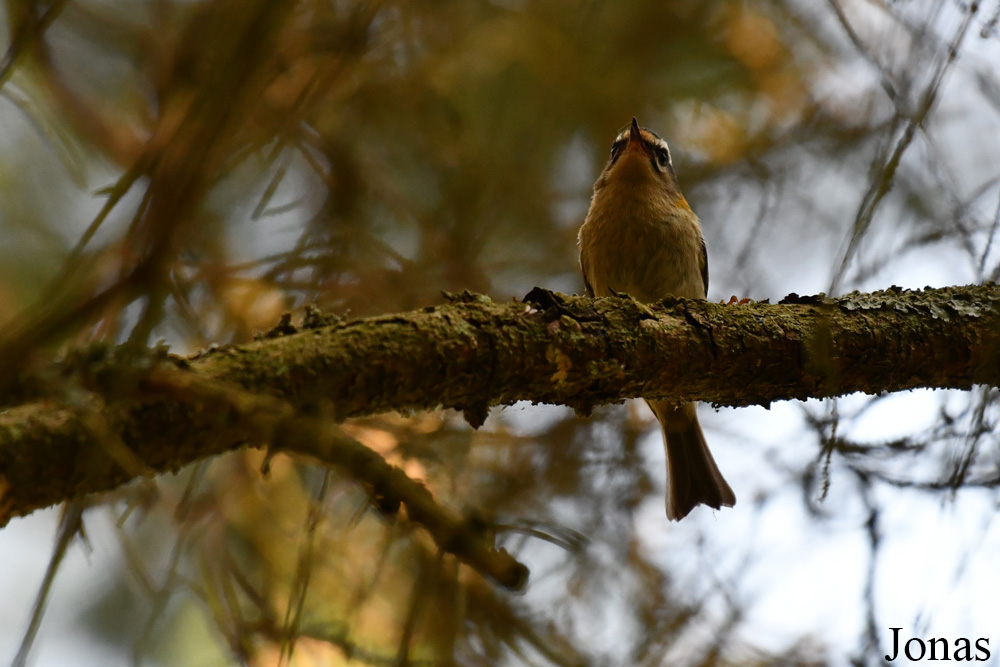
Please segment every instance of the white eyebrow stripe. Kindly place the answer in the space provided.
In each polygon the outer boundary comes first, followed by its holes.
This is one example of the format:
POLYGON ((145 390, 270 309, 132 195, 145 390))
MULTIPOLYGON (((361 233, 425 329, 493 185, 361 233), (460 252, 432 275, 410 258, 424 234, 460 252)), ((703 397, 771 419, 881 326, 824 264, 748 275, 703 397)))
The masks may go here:
MULTIPOLYGON (((643 135, 642 137, 645 142, 651 144, 658 146, 667 150, 668 154, 670 154, 670 150, 666 141, 653 134, 653 133, 647 129, 648 135, 643 135)), ((630 134, 630 128, 627 128, 620 133, 615 139, 612 145, 612 147, 626 140, 630 134)))

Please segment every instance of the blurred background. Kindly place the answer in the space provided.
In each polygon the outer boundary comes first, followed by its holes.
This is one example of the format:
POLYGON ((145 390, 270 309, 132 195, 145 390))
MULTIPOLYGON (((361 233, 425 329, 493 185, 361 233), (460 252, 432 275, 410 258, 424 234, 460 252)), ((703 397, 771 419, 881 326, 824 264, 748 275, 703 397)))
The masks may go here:
MULTIPOLYGON (((186 355, 214 342, 243 342, 309 303, 345 316, 367 316, 442 303, 441 291, 474 290, 504 301, 538 286, 582 294, 575 237, 613 138, 635 116, 670 142, 681 186, 704 225, 712 277, 708 298, 780 299, 784 295, 996 281, 1000 268, 1000 3, 947 0, 528 0, 400 1, 298 0, 5 0, 0 87, 0 361, 52 358, 66 343, 131 340, 186 355)), ((1000 664, 1000 607, 996 390, 849 397, 735 410, 700 406, 706 436, 739 500, 734 510, 699 509, 680 524, 665 521, 663 444, 651 414, 642 402, 603 407, 586 420, 559 406, 496 407, 478 432, 453 412, 379 416, 346 424, 350 433, 425 484, 447 506, 493 523, 497 541, 532 569, 527 591, 511 595, 438 553, 423 530, 379 514, 361 486, 343 474, 279 456, 264 477, 260 451, 234 453, 97 499, 62 558, 56 546, 58 507, 13 521, 0 532, 0 659, 18 652, 51 559, 59 558, 28 665, 641 665, 878 664, 892 648, 892 626, 907 637, 990 638, 991 664, 1000 664)), ((50 400, 65 400, 76 388, 55 387, 50 400)))

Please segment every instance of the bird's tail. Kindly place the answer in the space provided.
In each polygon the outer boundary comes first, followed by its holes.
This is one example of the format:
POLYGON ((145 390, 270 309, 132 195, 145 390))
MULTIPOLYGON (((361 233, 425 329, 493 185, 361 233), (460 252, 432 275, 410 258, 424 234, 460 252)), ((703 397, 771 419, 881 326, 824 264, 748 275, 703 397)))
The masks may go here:
POLYGON ((666 516, 672 520, 682 520, 696 505, 703 504, 716 509, 734 506, 736 499, 733 491, 721 474, 707 445, 697 417, 696 403, 690 403, 677 407, 669 402, 648 401, 661 424, 665 444, 667 471, 666 516))

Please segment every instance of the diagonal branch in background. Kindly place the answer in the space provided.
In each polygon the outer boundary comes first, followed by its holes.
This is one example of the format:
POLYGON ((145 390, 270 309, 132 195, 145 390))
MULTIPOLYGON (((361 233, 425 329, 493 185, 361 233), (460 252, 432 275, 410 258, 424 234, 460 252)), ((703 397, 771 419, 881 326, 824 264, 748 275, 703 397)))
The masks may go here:
MULTIPOLYGON (((251 392, 173 367, 173 362, 149 364, 151 354, 142 359, 125 347, 91 355, 86 373, 103 376, 94 383, 94 388, 108 391, 108 395, 133 394, 132 405, 107 406, 108 421, 118 421, 127 432, 138 421, 147 421, 139 428, 168 428, 153 446, 150 432, 139 435, 145 443, 128 440, 144 456, 157 456, 148 449, 152 446, 164 448, 151 468, 161 472, 186 464, 188 454, 179 454, 177 448, 193 447, 204 455, 210 449, 232 450, 242 445, 267 446, 270 455, 284 451, 344 470, 350 477, 367 485, 378 507, 387 514, 396 514, 401 504, 406 507, 408 519, 426 528, 441 551, 452 554, 480 573, 510 589, 520 589, 527 580, 527 569, 502 549, 494 549, 485 524, 475 518, 467 520, 436 502, 428 490, 375 452, 345 433, 331 420, 315 415, 316 410, 298 411, 285 400, 251 392), (165 439, 178 439, 172 449, 165 439)), ((91 491, 90 486, 120 483, 141 473, 99 454, 107 448, 83 424, 79 414, 67 414, 62 429, 75 430, 78 446, 66 451, 78 493, 91 491), (87 472, 79 473, 80 461, 86 464, 87 472)), ((0 521, 7 522, 10 513, 16 513, 16 492, 24 483, 9 482, 0 521)), ((48 460, 45 475, 62 473, 67 459, 48 460)), ((26 444, 40 433, 26 432, 18 447, 35 446, 26 444)))
MULTIPOLYGON (((957 59, 958 53, 979 9, 979 3, 972 2, 966 16, 954 35, 946 56, 937 66, 914 113, 904 113, 898 108, 893 125, 908 117, 902 132, 891 153, 885 148, 884 155, 879 156, 873 166, 872 176, 869 187, 861 201, 840 262, 831 280, 829 291, 834 293, 839 290, 851 260, 857 252, 863 238, 867 235, 877 208, 891 189, 904 154, 911 144, 918 130, 923 127, 938 98, 938 93, 946 75, 957 59)), ((899 108, 905 101, 890 94, 890 98, 899 108)), ((831 2, 839 18, 842 13, 836 2, 831 2)), ((846 20, 841 18, 842 25, 848 27, 846 20)), ((849 35, 854 32, 848 28, 849 35)))
MULTIPOLYGON (((899 289, 836 298, 791 296, 779 304, 724 305, 674 298, 651 306, 620 298, 587 299, 535 289, 522 301, 499 303, 468 293, 450 297, 451 303, 418 311, 326 325, 312 312, 301 330, 285 322, 269 337, 246 345, 218 347, 186 360, 142 351, 144 362, 138 365, 118 348, 93 348, 73 354, 49 373, 67 373, 103 400, 102 409, 122 440, 153 471, 164 472, 247 445, 277 445, 348 469, 355 478, 406 504, 411 516, 430 528, 439 520, 440 548, 455 554, 458 519, 416 518, 413 507, 435 510, 433 498, 399 497, 390 473, 361 456, 353 466, 332 421, 397 409, 405 412, 445 407, 461 410, 475 427, 482 423, 490 406, 523 400, 570 405, 585 415, 596 405, 641 396, 738 406, 859 392, 875 393, 924 387, 969 389, 973 384, 1000 385, 1000 287, 989 285, 910 291, 899 289)), ((83 474, 74 462, 82 457, 107 456, 74 415, 21 381, 5 403, 18 402, 0 415, 0 522, 87 493, 108 491, 132 477, 112 462, 83 474)))

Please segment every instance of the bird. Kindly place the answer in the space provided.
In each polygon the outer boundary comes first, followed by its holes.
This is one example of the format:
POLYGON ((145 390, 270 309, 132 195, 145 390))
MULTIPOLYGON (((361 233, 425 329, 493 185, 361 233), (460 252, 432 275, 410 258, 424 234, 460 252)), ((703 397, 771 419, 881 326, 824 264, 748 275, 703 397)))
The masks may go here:
MULTIPOLYGON (((591 298, 626 295, 644 303, 656 302, 668 295, 692 299, 706 299, 709 279, 706 247, 699 220, 681 192, 667 143, 649 128, 641 128, 634 116, 630 125, 615 138, 608 161, 594 184, 590 207, 578 235, 580 262, 587 293, 591 298)), ((735 506, 735 495, 721 473, 707 445, 697 415, 697 402, 678 405, 668 400, 646 400, 661 426, 665 448, 667 473, 666 514, 669 520, 681 520, 700 504, 716 509, 735 506)))

